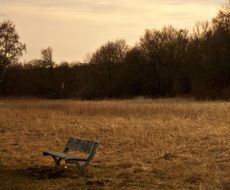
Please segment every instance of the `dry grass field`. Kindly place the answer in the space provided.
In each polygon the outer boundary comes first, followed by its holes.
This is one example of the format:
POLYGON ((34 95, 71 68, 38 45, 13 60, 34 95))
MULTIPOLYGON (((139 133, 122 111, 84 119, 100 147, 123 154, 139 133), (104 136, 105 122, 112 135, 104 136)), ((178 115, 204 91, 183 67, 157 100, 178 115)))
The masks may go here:
POLYGON ((18 99, 0 99, 0 189, 13 189, 17 190, 24 189, 64 190, 79 189, 115 189, 135 190, 150 189, 174 189, 225 190, 230 189, 230 102, 199 102, 191 100, 175 99, 144 100, 140 99, 134 100, 92 101, 57 100, 42 100, 32 99, 28 100, 18 99), (76 174, 74 166, 68 165, 67 171, 63 166, 55 170, 52 158, 42 157, 42 151, 47 149, 62 150, 69 136, 75 136, 98 140, 100 144, 96 155, 88 167, 86 177, 81 177, 76 174))

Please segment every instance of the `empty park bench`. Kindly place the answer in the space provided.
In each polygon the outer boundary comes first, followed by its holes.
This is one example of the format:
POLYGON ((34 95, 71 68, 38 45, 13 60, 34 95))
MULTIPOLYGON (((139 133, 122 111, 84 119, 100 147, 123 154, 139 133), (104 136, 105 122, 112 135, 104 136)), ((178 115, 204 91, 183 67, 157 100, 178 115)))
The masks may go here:
POLYGON ((66 164, 67 163, 72 163, 76 164, 77 167, 80 174, 80 175, 84 175, 84 171, 87 166, 89 163, 93 158, 96 152, 97 146, 98 146, 98 142, 90 140, 79 138, 70 137, 65 147, 63 152, 47 151, 43 151, 43 155, 46 156, 52 156, 55 162, 56 166, 59 166, 61 162, 61 160, 64 160, 66 164), (86 155, 82 157, 70 155, 70 154, 67 153, 71 150, 78 151, 78 152, 86 154, 86 155))

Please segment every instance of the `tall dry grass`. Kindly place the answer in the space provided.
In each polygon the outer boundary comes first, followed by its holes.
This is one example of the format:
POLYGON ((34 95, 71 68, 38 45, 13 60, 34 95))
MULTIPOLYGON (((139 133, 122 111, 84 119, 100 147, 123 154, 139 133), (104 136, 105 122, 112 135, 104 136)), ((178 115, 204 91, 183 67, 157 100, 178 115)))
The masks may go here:
POLYGON ((0 100, 0 165, 2 169, 2 176, 0 173, 0 180, 3 190, 6 186, 27 189, 28 184, 35 189, 74 189, 78 183, 79 189, 195 189, 230 189, 230 183, 230 103, 224 102, 199 102, 184 99, 132 100, 95 101, 53 100, 38 100, 34 99, 28 100, 6 100, 0 100), (39 182, 29 175, 23 175, 29 167, 36 168, 52 165, 52 160, 41 156, 41 152, 46 149, 61 150, 69 136, 76 136, 98 140, 100 145, 95 158, 89 167, 88 178, 64 178, 39 182), (94 183, 87 182, 92 179, 94 183))

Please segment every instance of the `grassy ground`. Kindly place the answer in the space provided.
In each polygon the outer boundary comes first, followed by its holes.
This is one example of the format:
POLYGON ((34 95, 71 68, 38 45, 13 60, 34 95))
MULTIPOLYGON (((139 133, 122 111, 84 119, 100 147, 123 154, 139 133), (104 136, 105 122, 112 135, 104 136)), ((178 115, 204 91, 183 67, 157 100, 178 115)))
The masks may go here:
POLYGON ((68 100, 62 101, 40 100, 5 100, 0 100, 0 189, 38 189, 53 190, 90 189, 94 190, 101 189, 128 189, 132 190, 153 189, 205 189, 209 190, 216 189, 230 189, 230 103, 224 102, 197 102, 190 100, 177 99, 155 100, 105 101, 76 101, 68 100), (75 171, 75 167, 68 165, 67 170, 62 167, 55 169, 52 159, 42 156, 42 151, 47 149, 62 150, 69 136, 77 136, 96 140, 100 142, 96 156, 89 166, 86 177, 79 177, 75 171))

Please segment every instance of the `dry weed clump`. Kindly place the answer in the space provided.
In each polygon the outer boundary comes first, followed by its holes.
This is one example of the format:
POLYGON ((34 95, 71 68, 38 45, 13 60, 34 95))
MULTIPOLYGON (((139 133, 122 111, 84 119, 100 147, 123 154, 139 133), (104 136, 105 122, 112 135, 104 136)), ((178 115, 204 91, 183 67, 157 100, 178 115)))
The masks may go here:
POLYGON ((5 99, 0 101, 0 185, 0 189, 76 189, 76 185, 80 189, 229 189, 230 185, 230 111, 230 103, 224 102, 197 102, 192 100, 176 99, 142 100, 144 99, 131 100, 89 101, 61 100, 41 100, 5 99), (46 149, 62 150, 66 141, 69 136, 77 136, 86 138, 95 139, 101 143, 95 158, 89 167, 86 178, 78 177, 73 166, 68 166, 68 171, 62 170, 55 171, 50 159, 42 157, 41 152, 46 149))

